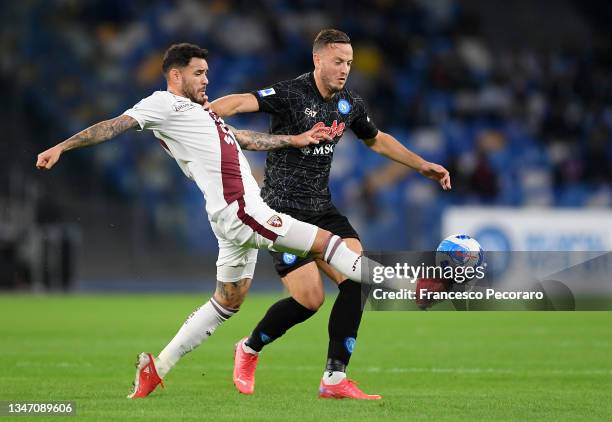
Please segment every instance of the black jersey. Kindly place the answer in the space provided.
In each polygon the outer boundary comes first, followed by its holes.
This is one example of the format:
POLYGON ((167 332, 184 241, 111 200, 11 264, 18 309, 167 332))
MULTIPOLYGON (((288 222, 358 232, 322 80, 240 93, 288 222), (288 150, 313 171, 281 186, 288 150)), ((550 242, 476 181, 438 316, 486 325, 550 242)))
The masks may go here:
POLYGON ((269 152, 267 156, 264 183, 261 193, 267 204, 276 210, 295 209, 318 212, 329 209, 332 205, 328 183, 334 149, 346 129, 350 128, 360 139, 369 139, 377 136, 378 130, 368 115, 366 106, 362 98, 345 88, 326 101, 319 92, 316 86, 312 71, 295 79, 277 83, 268 88, 253 92, 258 101, 260 111, 271 114, 270 133, 296 135, 317 126, 326 127, 334 141, 299 148, 286 148, 269 152))

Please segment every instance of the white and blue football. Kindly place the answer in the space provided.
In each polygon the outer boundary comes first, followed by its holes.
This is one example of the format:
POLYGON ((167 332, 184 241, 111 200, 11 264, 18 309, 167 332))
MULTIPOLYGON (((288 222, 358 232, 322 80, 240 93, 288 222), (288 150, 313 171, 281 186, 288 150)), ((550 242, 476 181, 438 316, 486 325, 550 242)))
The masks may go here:
POLYGON ((441 241, 436 250, 436 265, 445 268, 449 266, 458 267, 477 267, 482 265, 484 261, 484 252, 478 241, 470 236, 465 234, 456 234, 447 237, 441 241))

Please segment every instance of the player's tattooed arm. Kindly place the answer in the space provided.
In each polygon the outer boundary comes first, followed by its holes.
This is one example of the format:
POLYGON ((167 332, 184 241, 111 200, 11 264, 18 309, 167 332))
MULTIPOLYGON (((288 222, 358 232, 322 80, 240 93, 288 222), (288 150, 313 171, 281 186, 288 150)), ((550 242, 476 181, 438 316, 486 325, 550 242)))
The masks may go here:
POLYGON ((291 145, 290 135, 271 135, 249 130, 240 130, 232 129, 237 141, 243 149, 255 151, 265 151, 278 149, 287 147, 291 145))
POLYGON ((217 285, 215 293, 215 297, 219 303, 233 309, 238 309, 244 300, 251 283, 251 279, 242 279, 235 282, 225 282, 217 281, 217 285))
POLYGON ((100 122, 74 135, 70 138, 59 144, 59 145, 63 145, 63 151, 94 145, 111 139, 128 130, 138 126, 138 122, 132 117, 126 115, 122 115, 112 119, 100 122))
POLYGON ((100 122, 74 135, 66 140, 43 152, 38 155, 36 166, 40 169, 51 169, 59 159, 62 153, 70 150, 98 144, 111 139, 128 130, 138 126, 138 122, 132 117, 126 115, 122 115, 112 119, 100 122))
POLYGON ((295 147, 299 148, 313 144, 317 144, 321 141, 331 141, 332 139, 323 128, 312 129, 299 135, 274 135, 248 130, 240 130, 230 127, 237 141, 243 149, 255 151, 266 151, 289 147, 295 147))

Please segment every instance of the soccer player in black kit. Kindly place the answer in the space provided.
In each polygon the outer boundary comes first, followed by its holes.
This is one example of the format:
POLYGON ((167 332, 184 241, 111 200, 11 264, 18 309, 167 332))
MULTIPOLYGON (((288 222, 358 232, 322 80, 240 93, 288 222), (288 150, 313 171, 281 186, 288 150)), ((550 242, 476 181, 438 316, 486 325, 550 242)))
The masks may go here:
MULTIPOLYGON (((212 109, 222 117, 238 113, 262 111, 271 115, 271 134, 297 134, 317 126, 325 126, 333 141, 301 148, 288 148, 269 152, 266 161, 264 185, 260 193, 267 204, 300 220, 317 225, 341 236, 349 247, 358 253, 362 252, 359 236, 346 218, 332 204, 328 183, 334 148, 344 133, 349 128, 375 152, 411 168, 440 183, 443 189, 450 189, 450 175, 444 167, 426 161, 406 148, 392 136, 379 130, 370 118, 364 100, 345 86, 353 59, 353 53, 349 37, 344 32, 326 28, 318 34, 313 45, 314 71, 251 93, 229 95, 216 100, 211 105, 212 109)), ((323 270, 339 287, 339 292, 331 312, 328 326, 329 342, 327 362, 319 390, 319 397, 328 398, 381 399, 380 395, 365 394, 346 375, 346 369, 353 351, 363 311, 360 284, 347 279, 323 261, 297 257, 289 254, 272 252, 276 269, 291 296, 273 304, 248 338, 243 339, 236 345, 234 383, 241 393, 250 394, 254 393, 255 371, 259 352, 267 344, 282 336, 288 329, 314 315, 324 300, 324 290, 319 270, 323 270)))

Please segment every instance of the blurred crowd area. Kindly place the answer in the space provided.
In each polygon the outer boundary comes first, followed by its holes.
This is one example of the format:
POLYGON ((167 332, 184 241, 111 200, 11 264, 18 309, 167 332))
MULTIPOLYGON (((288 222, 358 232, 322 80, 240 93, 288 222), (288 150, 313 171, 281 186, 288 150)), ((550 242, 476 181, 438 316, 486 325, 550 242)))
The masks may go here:
MULTIPOLYGON (((347 133, 337 148, 330 186, 337 206, 347 213, 370 249, 432 248, 439 238, 440 215, 448 205, 475 204, 518 206, 604 207, 612 206, 612 54, 609 21, 612 7, 604 2, 568 1, 518 2, 433 0, 395 1, 211 1, 25 0, 2 5, 0 83, 10 102, 5 136, 11 140, 3 146, 0 197, 28 191, 38 207, 38 220, 61 221, 67 208, 102 198, 132 205, 147 240, 163 234, 197 251, 216 253, 216 243, 206 224, 201 193, 187 181, 150 134, 129 134, 110 144, 69 154, 52 176, 34 174, 35 154, 93 123, 118 115, 155 89, 166 89, 160 71, 163 52, 172 42, 194 42, 210 50, 209 98, 263 88, 278 80, 289 79, 312 69, 311 45, 315 35, 321 28, 332 27, 347 31, 353 42, 355 60, 348 85, 366 99, 377 126, 429 160, 443 164, 453 173, 453 192, 445 193, 434 183, 390 165, 347 133)), ((262 114, 231 118, 233 125, 267 131, 268 119, 262 114)), ((250 153, 249 158, 257 175, 261 175, 265 153, 250 153)))

